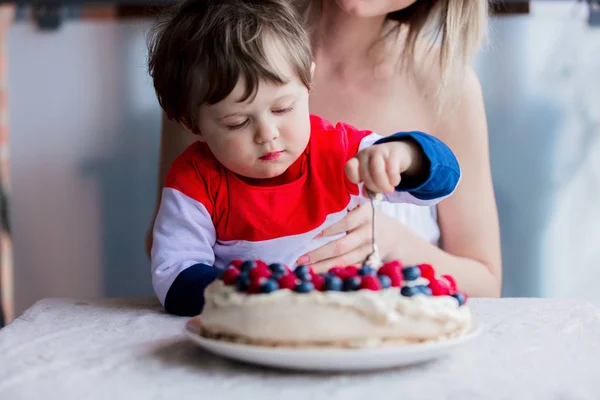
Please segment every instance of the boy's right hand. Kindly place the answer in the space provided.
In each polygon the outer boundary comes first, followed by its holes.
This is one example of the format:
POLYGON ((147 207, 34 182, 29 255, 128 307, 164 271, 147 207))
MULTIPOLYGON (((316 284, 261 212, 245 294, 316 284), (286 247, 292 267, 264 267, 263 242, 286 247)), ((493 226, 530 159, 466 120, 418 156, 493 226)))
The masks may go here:
POLYGON ((401 179, 401 174, 408 170, 413 164, 413 160, 414 150, 408 142, 400 141, 393 141, 374 145, 366 148, 357 153, 355 157, 351 158, 345 165, 345 171, 350 181, 356 184, 363 182, 366 188, 374 192, 392 193, 400 183, 401 179))

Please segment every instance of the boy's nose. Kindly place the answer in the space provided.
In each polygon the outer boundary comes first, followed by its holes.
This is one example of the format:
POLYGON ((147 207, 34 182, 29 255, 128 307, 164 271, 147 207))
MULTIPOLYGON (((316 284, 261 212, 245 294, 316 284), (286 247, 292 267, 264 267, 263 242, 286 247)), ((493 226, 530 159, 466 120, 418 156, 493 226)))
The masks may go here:
POLYGON ((274 140, 279 137, 279 133, 278 129, 275 125, 269 124, 263 124, 259 129, 257 133, 256 138, 257 143, 261 144, 269 142, 274 140))

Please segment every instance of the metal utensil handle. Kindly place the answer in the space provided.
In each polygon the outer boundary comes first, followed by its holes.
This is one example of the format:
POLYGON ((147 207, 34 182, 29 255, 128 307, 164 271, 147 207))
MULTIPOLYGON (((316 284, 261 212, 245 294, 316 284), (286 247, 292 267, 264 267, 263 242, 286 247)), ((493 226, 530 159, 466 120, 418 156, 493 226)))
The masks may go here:
POLYGON ((377 245, 376 238, 376 212, 379 205, 383 197, 382 193, 377 193, 367 189, 366 191, 371 203, 372 209, 372 253, 367 257, 363 263, 363 265, 368 265, 375 268, 379 268, 382 264, 377 245))

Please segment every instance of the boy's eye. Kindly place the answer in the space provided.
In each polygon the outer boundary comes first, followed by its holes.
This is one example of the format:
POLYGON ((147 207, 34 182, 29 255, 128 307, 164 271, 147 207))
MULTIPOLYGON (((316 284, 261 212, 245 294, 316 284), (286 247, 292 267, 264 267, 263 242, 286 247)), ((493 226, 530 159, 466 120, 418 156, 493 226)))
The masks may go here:
POLYGON ((289 107, 285 108, 277 109, 273 110, 274 113, 279 114, 283 114, 292 111, 293 109, 292 107, 289 107))
POLYGON ((230 130, 236 130, 243 129, 248 124, 249 120, 247 118, 246 120, 239 124, 233 125, 227 125, 227 128, 230 130))

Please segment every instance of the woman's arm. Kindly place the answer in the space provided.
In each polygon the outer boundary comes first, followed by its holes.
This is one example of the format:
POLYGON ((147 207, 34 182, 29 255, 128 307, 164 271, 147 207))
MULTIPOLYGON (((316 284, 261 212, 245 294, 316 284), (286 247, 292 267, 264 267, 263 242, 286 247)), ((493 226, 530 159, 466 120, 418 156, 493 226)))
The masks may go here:
POLYGON ((145 243, 146 254, 149 256, 152 245, 152 231, 157 212, 160 204, 162 190, 165 182, 165 178, 173 161, 188 147, 198 139, 195 136, 183 128, 177 123, 168 119, 165 113, 162 113, 161 136, 159 154, 159 165, 155 211, 149 228, 146 234, 145 243))
POLYGON ((430 260, 442 272, 452 274, 467 293, 473 296, 500 296, 502 275, 499 224, 493 187, 489 156, 487 123, 480 83, 474 72, 470 70, 466 73, 464 90, 456 111, 448 114, 439 126, 437 136, 453 150, 460 163, 463 175, 462 180, 453 195, 441 202, 438 206, 443 252, 430 249, 430 260))
POLYGON ((453 195, 439 203, 438 208, 439 222, 441 230, 441 249, 422 239, 400 223, 396 223, 394 233, 398 238, 392 253, 406 264, 428 263, 433 265, 437 272, 454 276, 461 290, 474 297, 498 297, 501 293, 502 274, 499 225, 490 167, 487 124, 482 94, 479 81, 473 70, 468 70, 465 76, 465 83, 463 92, 456 107, 442 117, 435 135, 450 147, 456 155, 462 170, 462 179, 453 195))

